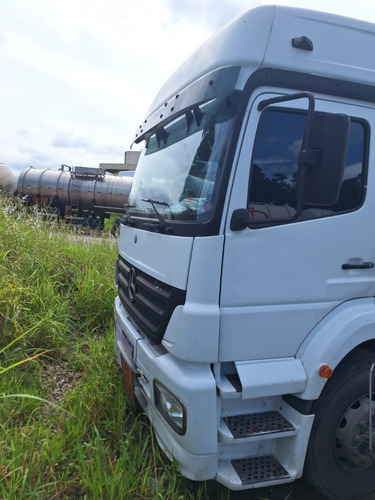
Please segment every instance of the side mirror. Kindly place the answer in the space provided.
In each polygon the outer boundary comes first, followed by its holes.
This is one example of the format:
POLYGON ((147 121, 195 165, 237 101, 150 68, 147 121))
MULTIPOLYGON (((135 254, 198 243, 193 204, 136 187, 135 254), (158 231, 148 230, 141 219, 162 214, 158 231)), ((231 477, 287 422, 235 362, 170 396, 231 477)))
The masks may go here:
POLYGON ((315 97, 309 92, 303 92, 271 98, 261 101, 258 105, 258 110, 262 111, 269 105, 306 98, 308 100, 307 117, 303 135, 302 146, 298 159, 297 185, 295 193, 297 202, 294 212, 286 215, 274 211, 270 218, 253 220, 247 209, 237 209, 233 212, 230 225, 231 231, 241 231, 250 226, 261 227, 294 221, 298 219, 306 205, 318 207, 328 207, 334 205, 339 197, 343 179, 349 139, 350 121, 349 116, 341 114, 319 113, 315 112, 315 97))
POLYGON ((231 231, 241 231, 245 229, 249 226, 250 222, 250 215, 248 210, 243 208, 242 208, 234 210, 234 211, 231 218, 230 227, 231 231))
POLYGON ((306 148, 300 153, 299 160, 299 186, 302 205, 333 206, 337 201, 339 196, 343 178, 347 151, 350 123, 350 119, 347 115, 331 114, 315 114, 313 120, 311 129, 306 138, 306 148))

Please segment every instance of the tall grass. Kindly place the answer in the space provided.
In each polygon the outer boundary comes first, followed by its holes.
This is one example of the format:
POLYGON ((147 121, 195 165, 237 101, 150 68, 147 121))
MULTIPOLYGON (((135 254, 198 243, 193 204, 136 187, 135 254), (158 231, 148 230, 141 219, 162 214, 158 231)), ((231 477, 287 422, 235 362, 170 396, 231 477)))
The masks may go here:
MULTIPOLYGON (((29 499, 168 499, 209 498, 208 485, 203 483, 193 493, 187 483, 164 457, 156 444, 145 416, 133 414, 123 388, 120 370, 116 364, 113 349, 113 334, 114 268, 118 248, 113 240, 103 238, 90 243, 71 238, 69 231, 15 209, 9 210, 3 202, 0 206, 0 498, 9 500, 29 499)), ((223 488, 215 498, 227 498, 229 493, 223 488)))

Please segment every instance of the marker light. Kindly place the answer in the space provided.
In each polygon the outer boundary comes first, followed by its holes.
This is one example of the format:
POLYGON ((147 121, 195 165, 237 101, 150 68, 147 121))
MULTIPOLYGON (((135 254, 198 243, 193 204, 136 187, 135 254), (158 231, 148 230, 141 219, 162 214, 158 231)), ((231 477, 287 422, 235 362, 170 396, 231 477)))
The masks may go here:
POLYGON ((320 366, 319 371, 319 375, 323 378, 327 378, 327 379, 332 377, 333 371, 331 367, 330 369, 330 366, 326 364, 324 364, 320 366))
POLYGON ((154 379, 154 398, 156 407, 160 412, 172 428, 180 435, 184 435, 186 431, 186 412, 182 402, 163 385, 158 381, 154 379))

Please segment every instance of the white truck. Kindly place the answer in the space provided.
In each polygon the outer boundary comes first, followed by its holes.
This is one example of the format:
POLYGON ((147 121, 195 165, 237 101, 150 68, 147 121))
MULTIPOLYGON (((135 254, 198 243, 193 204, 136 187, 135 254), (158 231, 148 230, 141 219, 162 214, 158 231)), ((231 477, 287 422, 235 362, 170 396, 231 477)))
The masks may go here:
POLYGON ((116 348, 129 398, 148 415, 163 451, 177 462, 182 473, 193 481, 215 479, 234 491, 295 481, 304 473, 315 488, 328 498, 346 500, 375 491, 375 413, 372 377, 375 354, 375 173, 374 164, 375 133, 375 25, 325 13, 264 4, 245 13, 216 33, 185 62, 159 91, 134 140, 144 145, 121 226, 116 274, 118 293, 115 303, 116 348))

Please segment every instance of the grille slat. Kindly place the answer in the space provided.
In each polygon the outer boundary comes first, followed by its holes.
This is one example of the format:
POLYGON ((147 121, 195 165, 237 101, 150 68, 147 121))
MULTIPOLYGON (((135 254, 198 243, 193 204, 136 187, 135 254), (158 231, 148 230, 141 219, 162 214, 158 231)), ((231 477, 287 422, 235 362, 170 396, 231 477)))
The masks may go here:
POLYGON ((152 335, 156 335, 157 331, 157 325, 152 323, 144 316, 143 311, 138 309, 132 308, 132 304, 130 301, 122 291, 119 291, 119 296, 122 303, 128 310, 132 309, 133 312, 132 317, 133 321, 138 325, 142 324, 147 331, 151 332, 150 338, 152 335))
POLYGON ((177 306, 185 303, 186 292, 162 282, 132 266, 119 255, 118 264, 118 291, 120 300, 131 316, 138 328, 151 340, 157 344, 161 342, 172 313, 177 306), (135 289, 129 295, 129 274, 131 270, 134 274, 135 278, 133 285, 135 289))
POLYGON ((153 301, 139 294, 139 299, 142 309, 148 309, 155 317, 156 318, 161 318, 165 309, 165 307, 161 307, 160 304, 156 304, 152 302, 153 301))
POLYGON ((168 300, 170 296, 170 287, 164 284, 161 284, 159 280, 154 280, 151 282, 146 279, 142 277, 137 277, 138 281, 140 285, 143 289, 149 293, 153 294, 156 286, 158 292, 158 296, 163 297, 164 297, 164 300, 168 300))

